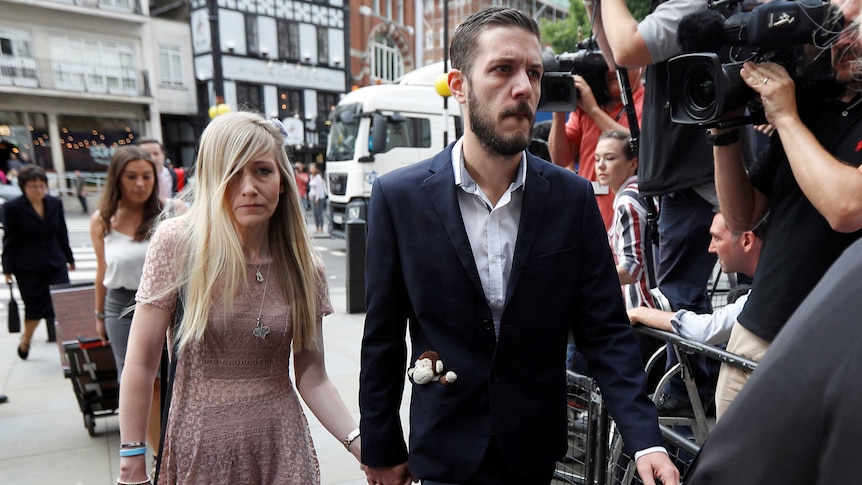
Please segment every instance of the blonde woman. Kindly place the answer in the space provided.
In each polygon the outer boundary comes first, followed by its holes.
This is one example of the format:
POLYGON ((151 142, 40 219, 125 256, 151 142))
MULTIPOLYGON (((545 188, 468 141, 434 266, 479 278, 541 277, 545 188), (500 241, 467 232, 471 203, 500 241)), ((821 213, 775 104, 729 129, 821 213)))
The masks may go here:
POLYGON ((162 223, 151 241, 138 294, 120 396, 121 460, 119 484, 149 483, 143 455, 147 413, 154 374, 166 331, 175 352, 176 371, 158 475, 160 483, 212 483, 319 484, 319 467, 306 420, 292 383, 289 364, 292 348, 296 389, 315 416, 359 460, 358 428, 328 376, 324 362, 321 318, 332 311, 324 271, 310 244, 290 162, 282 147, 283 134, 277 126, 257 115, 241 112, 222 115, 212 121, 201 136, 195 193, 188 213, 162 223))

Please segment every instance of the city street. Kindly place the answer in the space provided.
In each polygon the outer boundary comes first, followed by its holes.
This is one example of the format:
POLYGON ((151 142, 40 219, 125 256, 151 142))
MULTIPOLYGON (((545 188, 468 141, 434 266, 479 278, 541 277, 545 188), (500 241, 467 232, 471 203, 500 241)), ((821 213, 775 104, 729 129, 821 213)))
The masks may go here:
MULTIPOLYGON (((64 378, 57 344, 46 342, 44 325, 40 324, 33 341, 30 356, 25 362, 18 358, 15 351, 19 336, 0 329, 0 394, 7 394, 10 402, 0 405, 0 482, 21 485, 33 485, 49 483, 96 485, 115 483, 119 465, 119 445, 118 416, 98 417, 96 421, 96 437, 91 437, 86 429, 69 379, 64 378)), ((335 313, 324 319, 327 370, 351 411, 358 420, 358 388, 359 354, 364 314, 349 314, 346 310, 345 273, 345 240, 326 237, 314 237, 315 245, 326 266, 335 313)), ((306 409, 308 419, 321 467, 322 483, 332 485, 361 485, 366 483, 358 464, 306 409)), ((95 259, 89 239, 89 217, 79 214, 77 205, 67 201, 67 223, 78 269, 69 274, 72 281, 92 281, 95 274, 95 259)), ((0 299, 0 318, 5 323, 8 295, 0 299)), ((63 315, 58 315, 58 322, 62 324, 63 315)), ((401 410, 406 410, 407 399, 401 410)))

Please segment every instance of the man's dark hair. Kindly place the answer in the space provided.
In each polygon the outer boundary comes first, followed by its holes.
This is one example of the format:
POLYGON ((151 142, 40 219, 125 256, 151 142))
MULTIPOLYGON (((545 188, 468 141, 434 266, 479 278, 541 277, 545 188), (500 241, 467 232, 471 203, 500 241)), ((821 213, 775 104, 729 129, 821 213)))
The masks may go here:
POLYGON ((160 141, 154 138, 150 137, 139 138, 134 144, 138 146, 145 144, 153 143, 158 144, 163 154, 166 154, 165 147, 160 141))
POLYGON ((45 170, 41 167, 32 165, 26 165, 19 170, 18 177, 18 184, 22 191, 24 190, 28 182, 36 180, 40 180, 47 184, 48 180, 45 170))
POLYGON ((477 12, 466 18, 455 31, 450 46, 450 59, 452 68, 461 70, 468 78, 470 74, 470 69, 476 56, 476 42, 478 37, 487 26, 512 26, 522 28, 534 34, 537 39, 541 40, 538 24, 532 18, 517 10, 503 7, 492 7, 477 12))

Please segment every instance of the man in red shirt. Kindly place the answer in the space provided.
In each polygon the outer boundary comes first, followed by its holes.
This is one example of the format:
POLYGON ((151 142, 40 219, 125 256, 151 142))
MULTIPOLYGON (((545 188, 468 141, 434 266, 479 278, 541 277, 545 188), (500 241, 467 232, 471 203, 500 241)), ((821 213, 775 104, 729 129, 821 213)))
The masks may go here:
MULTIPOLYGON (((613 206, 614 194, 609 192, 607 188, 599 186, 596 180, 594 156, 599 135, 605 131, 616 130, 628 133, 628 120, 621 99, 621 92, 615 70, 609 69, 605 75, 611 100, 604 105, 599 105, 586 80, 581 76, 576 74, 572 76, 578 91, 578 108, 566 119, 566 112, 553 112, 549 144, 552 162, 574 171, 577 162, 577 173, 593 183, 593 188, 606 229, 610 227, 613 216, 613 206)), ((630 69, 628 73, 637 116, 640 121, 643 106, 644 87, 640 81, 640 69, 630 69)))

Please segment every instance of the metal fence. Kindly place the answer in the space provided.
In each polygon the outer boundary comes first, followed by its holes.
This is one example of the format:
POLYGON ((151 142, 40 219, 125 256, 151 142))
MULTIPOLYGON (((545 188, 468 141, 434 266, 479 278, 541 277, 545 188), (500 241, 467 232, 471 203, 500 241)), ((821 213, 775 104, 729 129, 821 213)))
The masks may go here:
MULTIPOLYGON (((643 483, 638 476, 633 459, 623 452, 623 441, 603 403, 600 390, 592 379, 586 376, 568 372, 568 417, 567 428, 569 444, 566 456, 557 464, 553 484, 602 485, 630 485, 643 483)), ((714 418, 705 413, 706 403, 701 402, 691 371, 689 355, 698 354, 749 371, 755 370, 757 363, 713 346, 682 338, 676 334, 641 326, 635 326, 637 331, 671 344, 680 362, 667 370, 657 385, 657 389, 661 389, 666 381, 676 375, 680 375, 686 385, 694 416, 662 416, 659 421, 661 432, 671 459, 683 475, 690 465, 714 425, 714 418)), ((648 374, 651 366, 663 364, 664 347, 652 357, 647 365, 648 374)))

